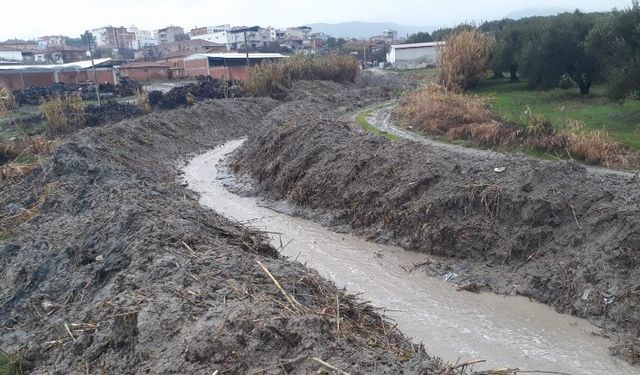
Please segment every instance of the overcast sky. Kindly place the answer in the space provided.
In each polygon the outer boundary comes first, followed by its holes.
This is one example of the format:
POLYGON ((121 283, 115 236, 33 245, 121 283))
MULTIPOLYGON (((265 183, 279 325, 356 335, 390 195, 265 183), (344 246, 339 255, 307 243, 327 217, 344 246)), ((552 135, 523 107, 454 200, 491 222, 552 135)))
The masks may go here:
POLYGON ((353 21, 393 22, 406 25, 434 27, 447 26, 470 20, 490 20, 500 18, 512 12, 533 8, 579 8, 586 11, 608 10, 614 7, 623 8, 629 6, 632 0, 565 0, 561 2, 556 0, 464 0, 448 1, 438 0, 212 0, 83 0, 79 1, 61 0, 23 0, 15 1, 1 0, 0 5, 0 40, 16 37, 26 39, 44 35, 61 35, 77 36, 85 30, 107 25, 120 26, 135 25, 142 29, 155 29, 169 25, 183 26, 187 31, 194 27, 230 23, 234 25, 255 25, 283 27, 321 22, 331 23, 353 21))

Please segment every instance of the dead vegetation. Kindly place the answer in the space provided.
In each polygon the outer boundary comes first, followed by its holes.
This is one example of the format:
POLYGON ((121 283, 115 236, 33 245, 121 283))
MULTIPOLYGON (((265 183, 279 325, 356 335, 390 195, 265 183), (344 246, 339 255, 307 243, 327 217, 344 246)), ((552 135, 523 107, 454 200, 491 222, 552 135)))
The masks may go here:
POLYGON ((12 92, 5 87, 0 85, 0 114, 5 114, 17 108, 17 103, 15 98, 12 92))
POLYGON ((452 35, 448 38, 445 45, 440 47, 438 59, 437 81, 449 89, 454 90, 465 90, 476 87, 485 76, 490 67, 491 59, 496 42, 494 38, 488 34, 480 32, 474 29, 460 32, 452 35))
POLYGON ((79 96, 71 95, 62 96, 58 95, 50 99, 45 101, 40 105, 40 109, 44 117, 48 132, 53 136, 57 136, 70 133, 84 126, 85 122, 85 110, 82 100, 79 96))
POLYGON ((256 96, 273 96, 286 90, 293 82, 301 80, 324 80, 342 83, 355 81, 359 71, 358 63, 353 57, 333 54, 328 56, 318 57, 303 55, 296 55, 279 61, 275 63, 265 62, 250 69, 248 79, 243 83, 244 89, 256 96))
POLYGON ((4 166, 10 164, 23 165, 31 163, 40 156, 44 156, 49 154, 54 150, 56 142, 52 141, 40 136, 33 137, 29 136, 23 136, 11 141, 4 141, 0 142, 0 166, 4 166))
POLYGON ((403 125, 430 135, 440 136, 450 141, 465 140, 482 147, 513 150, 525 150, 545 153, 556 158, 574 158, 592 164, 596 164, 614 168, 630 169, 640 166, 640 156, 621 143, 614 140, 603 130, 595 131, 586 129, 583 123, 573 120, 566 120, 562 127, 557 128, 546 120, 528 111, 529 118, 527 127, 520 127, 502 122, 492 111, 490 105, 491 99, 472 94, 465 94, 436 85, 428 85, 406 94, 394 111, 394 115, 403 125))

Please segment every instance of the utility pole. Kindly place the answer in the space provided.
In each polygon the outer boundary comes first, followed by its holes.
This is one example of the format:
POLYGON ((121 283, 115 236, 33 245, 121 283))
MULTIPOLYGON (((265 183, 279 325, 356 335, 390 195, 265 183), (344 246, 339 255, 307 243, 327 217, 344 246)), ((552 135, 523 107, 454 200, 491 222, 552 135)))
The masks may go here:
POLYGON ((101 106, 101 101, 99 89, 99 83, 97 77, 97 73, 94 61, 92 46, 93 35, 88 31, 84 32, 88 43, 91 60, 92 68, 94 75, 94 81, 96 92, 98 104, 98 106, 101 106))
POLYGON ((247 71, 248 71, 250 66, 249 59, 249 54, 247 38, 247 31, 245 28, 244 33, 244 40, 246 56, 246 63, 247 71))

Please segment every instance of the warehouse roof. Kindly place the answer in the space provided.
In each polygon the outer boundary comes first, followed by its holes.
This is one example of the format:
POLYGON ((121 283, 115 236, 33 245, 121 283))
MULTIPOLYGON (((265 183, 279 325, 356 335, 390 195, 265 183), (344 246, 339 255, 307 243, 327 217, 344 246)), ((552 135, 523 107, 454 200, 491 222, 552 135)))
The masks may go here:
MULTIPOLYGON (((35 65, 0 65, 0 70, 45 70, 43 71, 52 70, 50 71, 69 70, 84 69, 91 68, 92 64, 91 60, 90 60, 61 64, 35 65)), ((112 58, 104 58, 102 59, 94 59, 95 65, 97 68, 101 65, 107 65, 107 63, 111 62, 112 58)))

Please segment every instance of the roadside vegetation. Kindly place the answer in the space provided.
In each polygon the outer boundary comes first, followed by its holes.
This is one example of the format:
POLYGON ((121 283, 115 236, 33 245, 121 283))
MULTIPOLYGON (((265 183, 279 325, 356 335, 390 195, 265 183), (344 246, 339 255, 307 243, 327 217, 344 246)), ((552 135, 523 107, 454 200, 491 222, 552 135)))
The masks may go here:
POLYGON ((270 62, 265 62, 250 69, 248 78, 243 85, 247 91, 256 96, 273 96, 283 92, 290 87, 293 82, 301 80, 327 80, 342 83, 354 81, 359 71, 358 61, 350 56, 333 55, 318 57, 303 55, 296 55, 274 63, 270 62))
POLYGON ((429 85, 412 92, 404 97, 395 111, 395 115, 406 126, 430 135, 440 136, 449 141, 463 140, 477 146, 509 150, 520 150, 545 154, 550 157, 576 159, 589 163, 618 168, 640 168, 640 160, 638 154, 622 143, 616 141, 605 131, 588 129, 583 122, 567 118, 558 126, 530 111, 526 112, 525 125, 519 126, 505 123, 493 112, 489 98, 473 94, 458 93, 437 85, 429 85))
POLYGON ((379 109, 387 105, 382 105, 371 108, 360 113, 356 117, 356 121, 359 126, 364 130, 372 134, 376 135, 381 136, 391 141, 397 141, 401 138, 385 131, 380 130, 371 124, 368 120, 368 116, 378 109, 379 109))
POLYGON ((406 94, 394 113, 402 124, 431 135, 484 147, 519 150, 546 157, 577 159, 588 163, 617 168, 635 169, 640 167, 640 90, 640 28, 640 4, 635 0, 630 8, 606 13, 567 13, 556 16, 487 22, 478 27, 462 25, 454 29, 438 30, 438 38, 446 38, 447 46, 441 48, 435 80, 406 94))

